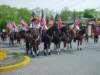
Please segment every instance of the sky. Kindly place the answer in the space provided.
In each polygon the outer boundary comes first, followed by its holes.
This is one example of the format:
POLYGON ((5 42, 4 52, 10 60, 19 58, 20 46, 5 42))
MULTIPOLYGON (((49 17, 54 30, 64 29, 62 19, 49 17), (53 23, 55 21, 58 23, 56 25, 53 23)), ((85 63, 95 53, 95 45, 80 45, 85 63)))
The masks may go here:
POLYGON ((100 9, 100 0, 0 0, 0 5, 4 5, 2 4, 13 6, 11 7, 24 8, 33 9, 37 7, 44 8, 49 8, 50 10, 59 11, 63 8, 65 7, 69 9, 70 10, 74 10, 81 11, 88 8, 98 8, 99 11, 100 9))

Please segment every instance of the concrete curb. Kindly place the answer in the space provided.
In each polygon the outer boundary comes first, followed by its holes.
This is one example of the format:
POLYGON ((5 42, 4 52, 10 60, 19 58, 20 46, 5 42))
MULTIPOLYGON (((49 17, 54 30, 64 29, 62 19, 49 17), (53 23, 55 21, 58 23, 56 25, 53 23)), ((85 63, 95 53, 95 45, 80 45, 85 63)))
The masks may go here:
POLYGON ((24 56, 24 60, 22 62, 12 65, 0 67, 0 72, 10 71, 15 69, 23 67, 30 63, 30 58, 28 56, 24 56))

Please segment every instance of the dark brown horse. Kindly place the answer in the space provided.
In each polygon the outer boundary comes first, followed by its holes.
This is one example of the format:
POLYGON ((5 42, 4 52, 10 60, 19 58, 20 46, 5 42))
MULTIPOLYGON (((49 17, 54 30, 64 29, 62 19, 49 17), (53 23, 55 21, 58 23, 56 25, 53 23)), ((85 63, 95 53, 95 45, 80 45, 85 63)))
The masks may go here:
POLYGON ((52 36, 53 33, 52 28, 47 29, 49 30, 42 31, 42 38, 41 36, 42 41, 44 44, 44 55, 50 55, 51 53, 50 47, 52 39, 53 34, 52 36))
POLYGON ((74 40, 78 41, 77 42, 77 50, 82 50, 82 45, 85 32, 86 33, 85 29, 82 29, 76 32, 74 40))
POLYGON ((20 44, 21 37, 20 32, 12 32, 10 33, 9 34, 9 45, 15 46, 13 45, 17 44, 20 44), (14 44, 14 42, 15 42, 15 43, 14 44))
POLYGON ((97 30, 95 28, 94 33, 94 44, 98 42, 99 34, 97 30))
POLYGON ((35 53, 35 57, 36 55, 37 57, 39 48, 40 42, 40 38, 41 40, 40 36, 39 31, 38 29, 33 29, 35 30, 31 31, 31 38, 32 36, 30 43, 31 41, 32 51, 33 52, 35 53))
POLYGON ((32 39, 32 34, 31 36, 30 31, 28 31, 25 33, 25 37, 26 49, 26 54, 29 55, 30 50, 32 55, 32 52, 31 47, 32 49, 31 45, 32 39))
POLYGON ((5 32, 1 32, 0 37, 1 35, 1 40, 4 41, 5 41, 7 37, 7 33, 5 32))
POLYGON ((54 44, 54 49, 58 50, 57 51, 58 56, 60 53, 60 47, 62 36, 60 31, 59 30, 55 30, 54 32, 53 30, 53 40, 52 40, 54 44))
POLYGON ((67 49, 71 48, 72 50, 72 43, 71 45, 73 38, 74 34, 72 30, 67 29, 64 33, 63 31, 63 38, 62 39, 64 44, 64 48, 68 47, 67 48, 67 49))
POLYGON ((30 30, 30 29, 25 33, 25 37, 26 49, 26 54, 30 54, 28 53, 30 52, 32 56, 37 56, 38 55, 38 51, 40 42, 40 36, 38 30, 30 30))

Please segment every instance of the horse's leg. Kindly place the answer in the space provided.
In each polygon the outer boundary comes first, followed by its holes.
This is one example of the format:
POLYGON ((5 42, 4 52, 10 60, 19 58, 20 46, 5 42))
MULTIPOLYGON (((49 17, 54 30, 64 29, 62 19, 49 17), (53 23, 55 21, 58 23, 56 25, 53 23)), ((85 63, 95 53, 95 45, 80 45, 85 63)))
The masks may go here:
POLYGON ((98 38, 96 38, 96 44, 98 42, 98 38))
POLYGON ((15 40, 11 39, 11 46, 14 46, 14 41, 15 40))
POLYGON ((26 55, 30 54, 29 53, 29 48, 26 48, 26 55))
POLYGON ((33 50, 35 54, 36 57, 37 55, 36 47, 34 45, 33 50))
POLYGON ((44 42, 44 55, 47 55, 47 43, 44 42))
POLYGON ((37 43, 34 50, 35 51, 35 55, 38 56, 38 54, 37 50, 38 52, 37 43))
POLYGON ((59 44, 55 43, 57 53, 59 56, 59 50, 58 45, 59 44))
POLYGON ((56 46, 54 42, 54 50, 56 50, 56 46))
POLYGON ((58 56, 60 54, 59 49, 59 43, 55 43, 56 49, 58 56))
POLYGON ((34 56, 35 56, 34 47, 32 47, 31 51, 31 55, 34 56))
POLYGON ((48 54, 51 55, 50 43, 48 45, 48 54))
POLYGON ((20 45, 21 45, 20 42, 20 38, 17 38, 17 44, 20 45))
POLYGON ((64 42, 64 49, 66 46, 66 42, 64 42))
POLYGON ((94 36, 94 45, 96 42, 96 38, 94 36))
POLYGON ((36 47, 37 57, 39 53, 39 46, 38 41, 36 47))
POLYGON ((57 46, 58 51, 58 55, 59 55, 61 51, 60 50, 60 43, 57 44, 58 48, 57 46))
POLYGON ((97 39, 97 44, 98 42, 98 37, 97 39))
POLYGON ((87 44, 89 40, 87 37, 87 44))
POLYGON ((69 50, 69 44, 70 43, 66 42, 66 50, 69 50))
MULTIPOLYGON (((31 46, 29 42, 26 42, 26 54, 29 55, 30 48, 31 46)), ((32 55, 32 50, 31 53, 32 55)))
POLYGON ((4 41, 5 40, 4 35, 2 40, 4 41))
POLYGON ((80 50, 82 50, 82 40, 80 40, 80 50))
POLYGON ((70 41, 70 47, 72 50, 72 43, 71 42, 73 41, 70 41))
POLYGON ((64 50, 66 50, 66 46, 67 42, 65 41, 63 42, 64 46, 64 50))
POLYGON ((79 50, 79 45, 80 41, 78 39, 77 41, 77 50, 79 50))

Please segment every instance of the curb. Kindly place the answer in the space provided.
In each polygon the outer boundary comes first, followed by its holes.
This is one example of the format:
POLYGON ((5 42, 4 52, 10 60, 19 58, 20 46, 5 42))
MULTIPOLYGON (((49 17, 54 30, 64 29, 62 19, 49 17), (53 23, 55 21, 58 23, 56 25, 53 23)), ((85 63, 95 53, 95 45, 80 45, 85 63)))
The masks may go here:
POLYGON ((19 68, 23 67, 30 63, 30 58, 28 56, 24 56, 24 60, 22 62, 12 65, 0 67, 0 72, 4 72, 13 70, 19 68))

